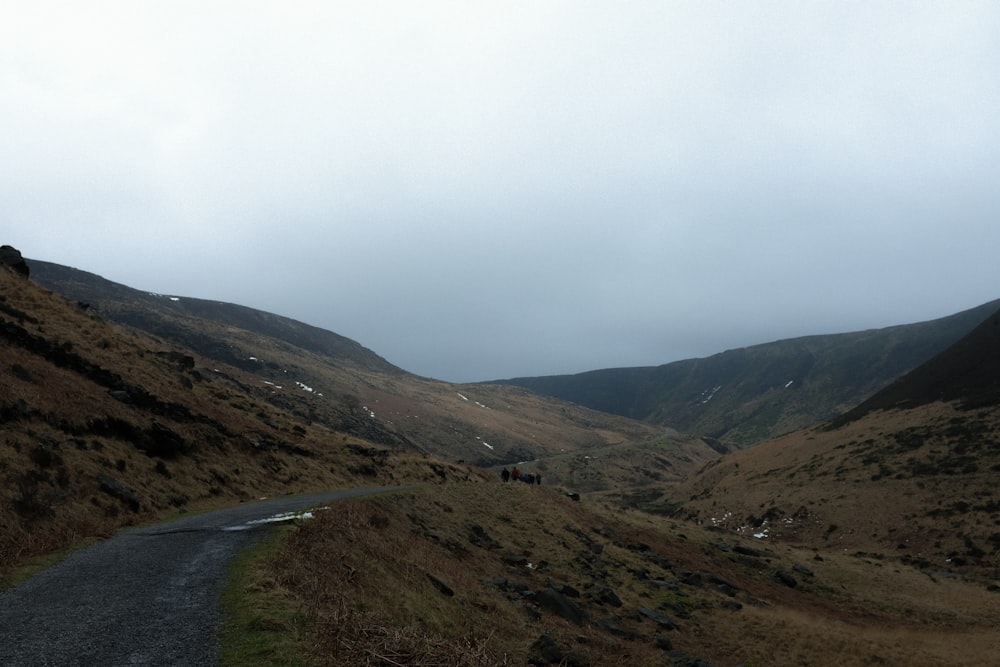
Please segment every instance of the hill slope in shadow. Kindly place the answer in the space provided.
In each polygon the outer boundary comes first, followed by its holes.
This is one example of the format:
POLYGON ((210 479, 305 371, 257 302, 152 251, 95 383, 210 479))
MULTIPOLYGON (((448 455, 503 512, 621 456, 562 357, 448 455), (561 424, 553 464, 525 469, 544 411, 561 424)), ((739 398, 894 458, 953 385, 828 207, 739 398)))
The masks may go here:
POLYGON ((961 338, 1000 306, 1000 300, 936 320, 861 332, 803 337, 731 350, 705 358, 685 360, 654 367, 603 369, 572 375, 517 378, 498 381, 599 410, 739 444, 746 445, 818 423, 850 409, 961 338))
POLYGON ((822 549, 838 548, 916 564, 930 571, 958 571, 993 577, 1000 569, 1000 495, 995 482, 1000 466, 1000 313, 994 313, 964 338, 841 417, 819 426, 783 436, 713 461, 667 495, 682 507, 679 514, 698 522, 782 542, 822 549))

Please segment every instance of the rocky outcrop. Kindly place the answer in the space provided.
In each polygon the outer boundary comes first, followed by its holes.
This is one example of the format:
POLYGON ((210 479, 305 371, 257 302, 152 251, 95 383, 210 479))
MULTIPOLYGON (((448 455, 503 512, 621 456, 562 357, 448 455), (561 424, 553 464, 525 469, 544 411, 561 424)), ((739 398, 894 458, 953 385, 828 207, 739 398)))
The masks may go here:
POLYGON ((0 247, 0 265, 8 266, 17 273, 27 278, 30 272, 27 264, 18 250, 10 245, 4 245, 0 247))

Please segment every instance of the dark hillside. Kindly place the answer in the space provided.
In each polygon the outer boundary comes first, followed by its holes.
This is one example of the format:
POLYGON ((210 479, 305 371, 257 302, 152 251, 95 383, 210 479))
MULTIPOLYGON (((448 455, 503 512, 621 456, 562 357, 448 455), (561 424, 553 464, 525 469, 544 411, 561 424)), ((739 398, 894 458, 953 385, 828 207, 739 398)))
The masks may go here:
POLYGON ((832 423, 833 427, 859 418, 873 411, 897 408, 911 408, 937 401, 960 401, 965 407, 994 406, 1000 403, 1000 310, 991 315, 967 336, 928 362, 902 377, 871 398, 832 423))
POLYGON ((218 339, 200 334, 206 322, 241 328, 284 341, 299 348, 334 359, 339 363, 384 373, 394 373, 402 371, 381 357, 354 341, 329 331, 287 318, 243 306, 215 301, 153 294, 109 281, 95 274, 39 260, 28 260, 32 279, 72 300, 88 304, 106 317, 183 345, 197 352, 241 366, 252 365, 244 352, 228 346, 220 346, 218 339))
POLYGON ((597 370, 574 375, 521 378, 499 381, 603 411, 745 445, 821 422, 846 411, 960 339, 1000 306, 999 300, 957 314, 928 322, 851 333, 797 338, 723 352, 706 358, 679 361, 659 366, 597 370))
POLYGON ((945 571, 993 578, 1000 567, 1000 499, 995 478, 1000 468, 1000 313, 994 313, 961 340, 841 417, 826 424, 780 437, 712 461, 666 494, 668 500, 683 508, 679 514, 717 527, 812 548, 836 548, 874 555, 880 559, 896 558, 930 572, 945 571))
MULTIPOLYGON (((143 292, 107 280, 95 274, 30 259, 31 280, 52 289, 73 302, 87 303, 87 313, 153 335, 158 339, 246 373, 247 387, 298 419, 385 443, 403 443, 435 456, 487 466, 539 458, 558 452, 569 452, 616 443, 640 441, 659 436, 661 428, 542 397, 512 386, 458 386, 410 374, 348 338, 293 320, 238 305, 143 292)), ((680 468, 692 466, 684 460, 680 468)), ((716 455, 706 448, 705 456, 716 455)))

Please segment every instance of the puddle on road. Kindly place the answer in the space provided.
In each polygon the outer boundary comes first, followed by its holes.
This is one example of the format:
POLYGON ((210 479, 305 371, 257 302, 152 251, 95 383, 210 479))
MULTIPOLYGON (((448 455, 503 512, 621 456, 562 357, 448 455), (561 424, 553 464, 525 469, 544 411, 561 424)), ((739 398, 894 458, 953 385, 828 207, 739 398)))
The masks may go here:
POLYGON ((289 512, 273 515, 267 518, 251 520, 239 525, 222 527, 223 531, 238 531, 247 530, 264 524, 289 522, 290 521, 310 519, 314 518, 314 512, 329 509, 329 507, 322 507, 315 510, 289 512))

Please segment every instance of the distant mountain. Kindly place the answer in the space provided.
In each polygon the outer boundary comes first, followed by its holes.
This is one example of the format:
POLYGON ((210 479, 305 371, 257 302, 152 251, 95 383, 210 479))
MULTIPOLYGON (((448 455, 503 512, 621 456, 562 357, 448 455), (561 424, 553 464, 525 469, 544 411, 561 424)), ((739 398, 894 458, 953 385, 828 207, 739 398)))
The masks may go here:
POLYGON ((517 386, 597 410, 745 445, 809 426, 851 409, 899 377, 934 356, 974 328, 1000 306, 999 300, 951 316, 926 322, 851 333, 802 337, 726 351, 706 358, 679 361, 655 367, 612 368, 570 375, 512 378, 495 382, 517 386))
POLYGON ((968 335, 836 420, 746 448, 711 462, 655 502, 659 506, 674 504, 678 515, 709 525, 809 547, 861 552, 880 559, 892 555, 930 570, 969 566, 995 572, 1000 563, 1000 498, 996 490, 996 476, 1000 468, 1000 312, 994 312, 968 335))

